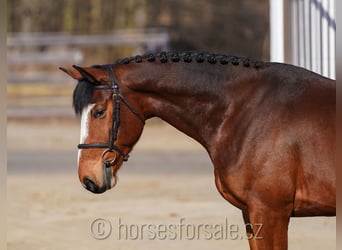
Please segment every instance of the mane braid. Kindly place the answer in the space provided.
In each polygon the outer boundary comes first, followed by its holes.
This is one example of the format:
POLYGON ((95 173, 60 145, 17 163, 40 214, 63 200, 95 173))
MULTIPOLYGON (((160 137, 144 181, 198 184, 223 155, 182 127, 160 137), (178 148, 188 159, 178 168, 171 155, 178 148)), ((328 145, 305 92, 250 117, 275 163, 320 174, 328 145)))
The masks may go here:
MULTIPOLYGON (((153 53, 142 55, 138 55, 131 57, 117 60, 114 64, 128 64, 133 62, 136 63, 141 63, 145 62, 150 63, 154 62, 167 63, 167 62, 176 63, 184 62, 185 63, 202 63, 217 64, 226 65, 231 64, 235 66, 241 65, 247 68, 249 67, 253 67, 256 69, 260 68, 265 64, 261 61, 254 61, 248 58, 239 57, 235 56, 218 54, 210 54, 202 52, 160 52, 158 53, 153 53)), ((92 98, 95 88, 93 84, 89 82, 85 79, 81 79, 74 90, 73 95, 73 104, 74 110, 77 115, 81 115, 84 108, 88 106, 91 102, 92 98)), ((94 68, 103 68, 103 65, 93 65, 94 68)))
POLYGON ((146 55, 137 55, 132 57, 120 59, 115 62, 115 64, 128 64, 133 62, 137 63, 150 62, 157 62, 164 63, 171 62, 176 63, 180 62, 191 63, 204 63, 206 62, 210 64, 217 64, 226 65, 231 64, 235 66, 241 65, 245 67, 253 67, 257 69, 263 66, 264 64, 262 61, 254 60, 247 58, 229 55, 219 54, 211 54, 203 52, 167 52, 163 51, 163 52, 144 54, 146 55))

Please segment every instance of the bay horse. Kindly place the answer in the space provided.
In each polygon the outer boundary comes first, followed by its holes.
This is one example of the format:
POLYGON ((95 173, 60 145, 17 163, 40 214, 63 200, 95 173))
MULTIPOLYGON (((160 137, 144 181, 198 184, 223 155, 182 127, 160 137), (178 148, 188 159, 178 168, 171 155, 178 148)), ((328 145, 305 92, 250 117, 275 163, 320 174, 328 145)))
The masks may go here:
POLYGON ((116 174, 141 136, 146 120, 152 117, 159 117, 198 142, 206 149, 214 166, 215 184, 220 194, 229 202, 241 210, 245 224, 251 250, 287 250, 287 233, 290 217, 321 216, 336 216, 335 140, 336 96, 336 81, 326 78, 302 68, 286 64, 256 61, 241 57, 191 52, 162 52, 122 59, 113 64, 84 67, 75 66, 62 70, 78 81, 73 96, 73 104, 76 114, 81 115, 81 141, 79 145, 78 166, 79 178, 84 187, 94 193, 101 193, 113 187, 116 183, 116 174), (262 225, 259 237, 255 237, 257 228, 252 225, 262 225))

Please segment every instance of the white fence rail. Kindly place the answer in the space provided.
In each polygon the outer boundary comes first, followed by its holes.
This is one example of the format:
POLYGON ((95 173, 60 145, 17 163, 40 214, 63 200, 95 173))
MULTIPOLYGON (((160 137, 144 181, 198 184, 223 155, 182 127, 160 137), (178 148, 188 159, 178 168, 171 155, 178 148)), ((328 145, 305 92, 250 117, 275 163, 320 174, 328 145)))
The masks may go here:
POLYGON ((285 0, 284 4, 285 18, 285 61, 300 66, 304 67, 325 76, 334 79, 336 78, 335 59, 335 39, 336 35, 335 0, 285 0))

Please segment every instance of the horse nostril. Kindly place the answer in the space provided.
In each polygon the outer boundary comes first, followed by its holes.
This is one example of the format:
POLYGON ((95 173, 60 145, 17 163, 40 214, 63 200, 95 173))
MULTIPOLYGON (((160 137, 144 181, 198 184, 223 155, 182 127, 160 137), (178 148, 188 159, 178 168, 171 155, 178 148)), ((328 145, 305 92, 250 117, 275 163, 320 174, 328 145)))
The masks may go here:
POLYGON ((95 183, 95 182, 90 179, 91 178, 85 177, 83 182, 86 189, 94 193, 102 193, 106 190, 105 186, 104 188, 99 188, 95 183))
POLYGON ((87 189, 92 192, 93 192, 97 189, 96 185, 92 180, 87 177, 85 177, 83 182, 86 189, 87 189))

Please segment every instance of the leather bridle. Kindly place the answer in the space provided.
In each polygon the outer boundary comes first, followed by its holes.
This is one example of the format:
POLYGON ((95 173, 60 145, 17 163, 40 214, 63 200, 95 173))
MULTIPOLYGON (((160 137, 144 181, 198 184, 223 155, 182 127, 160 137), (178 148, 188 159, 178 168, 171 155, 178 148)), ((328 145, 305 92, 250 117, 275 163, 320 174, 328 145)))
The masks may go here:
POLYGON ((96 85, 94 89, 105 90, 113 90, 112 99, 113 106, 112 115, 112 121, 110 138, 109 143, 96 143, 82 144, 78 144, 78 149, 106 148, 103 152, 101 157, 102 157, 105 173, 105 179, 107 188, 110 188, 110 180, 111 176, 107 173, 110 172, 110 167, 117 161, 117 152, 123 157, 123 161, 128 161, 129 155, 124 153, 122 149, 118 146, 115 143, 117 139, 118 132, 120 125, 120 102, 124 103, 133 114, 145 125, 145 120, 134 108, 120 92, 119 90, 119 86, 116 80, 112 67, 113 66, 109 64, 104 66, 108 73, 111 81, 111 85, 96 85), (105 156, 109 153, 114 153, 115 157, 112 159, 106 159, 105 156))

